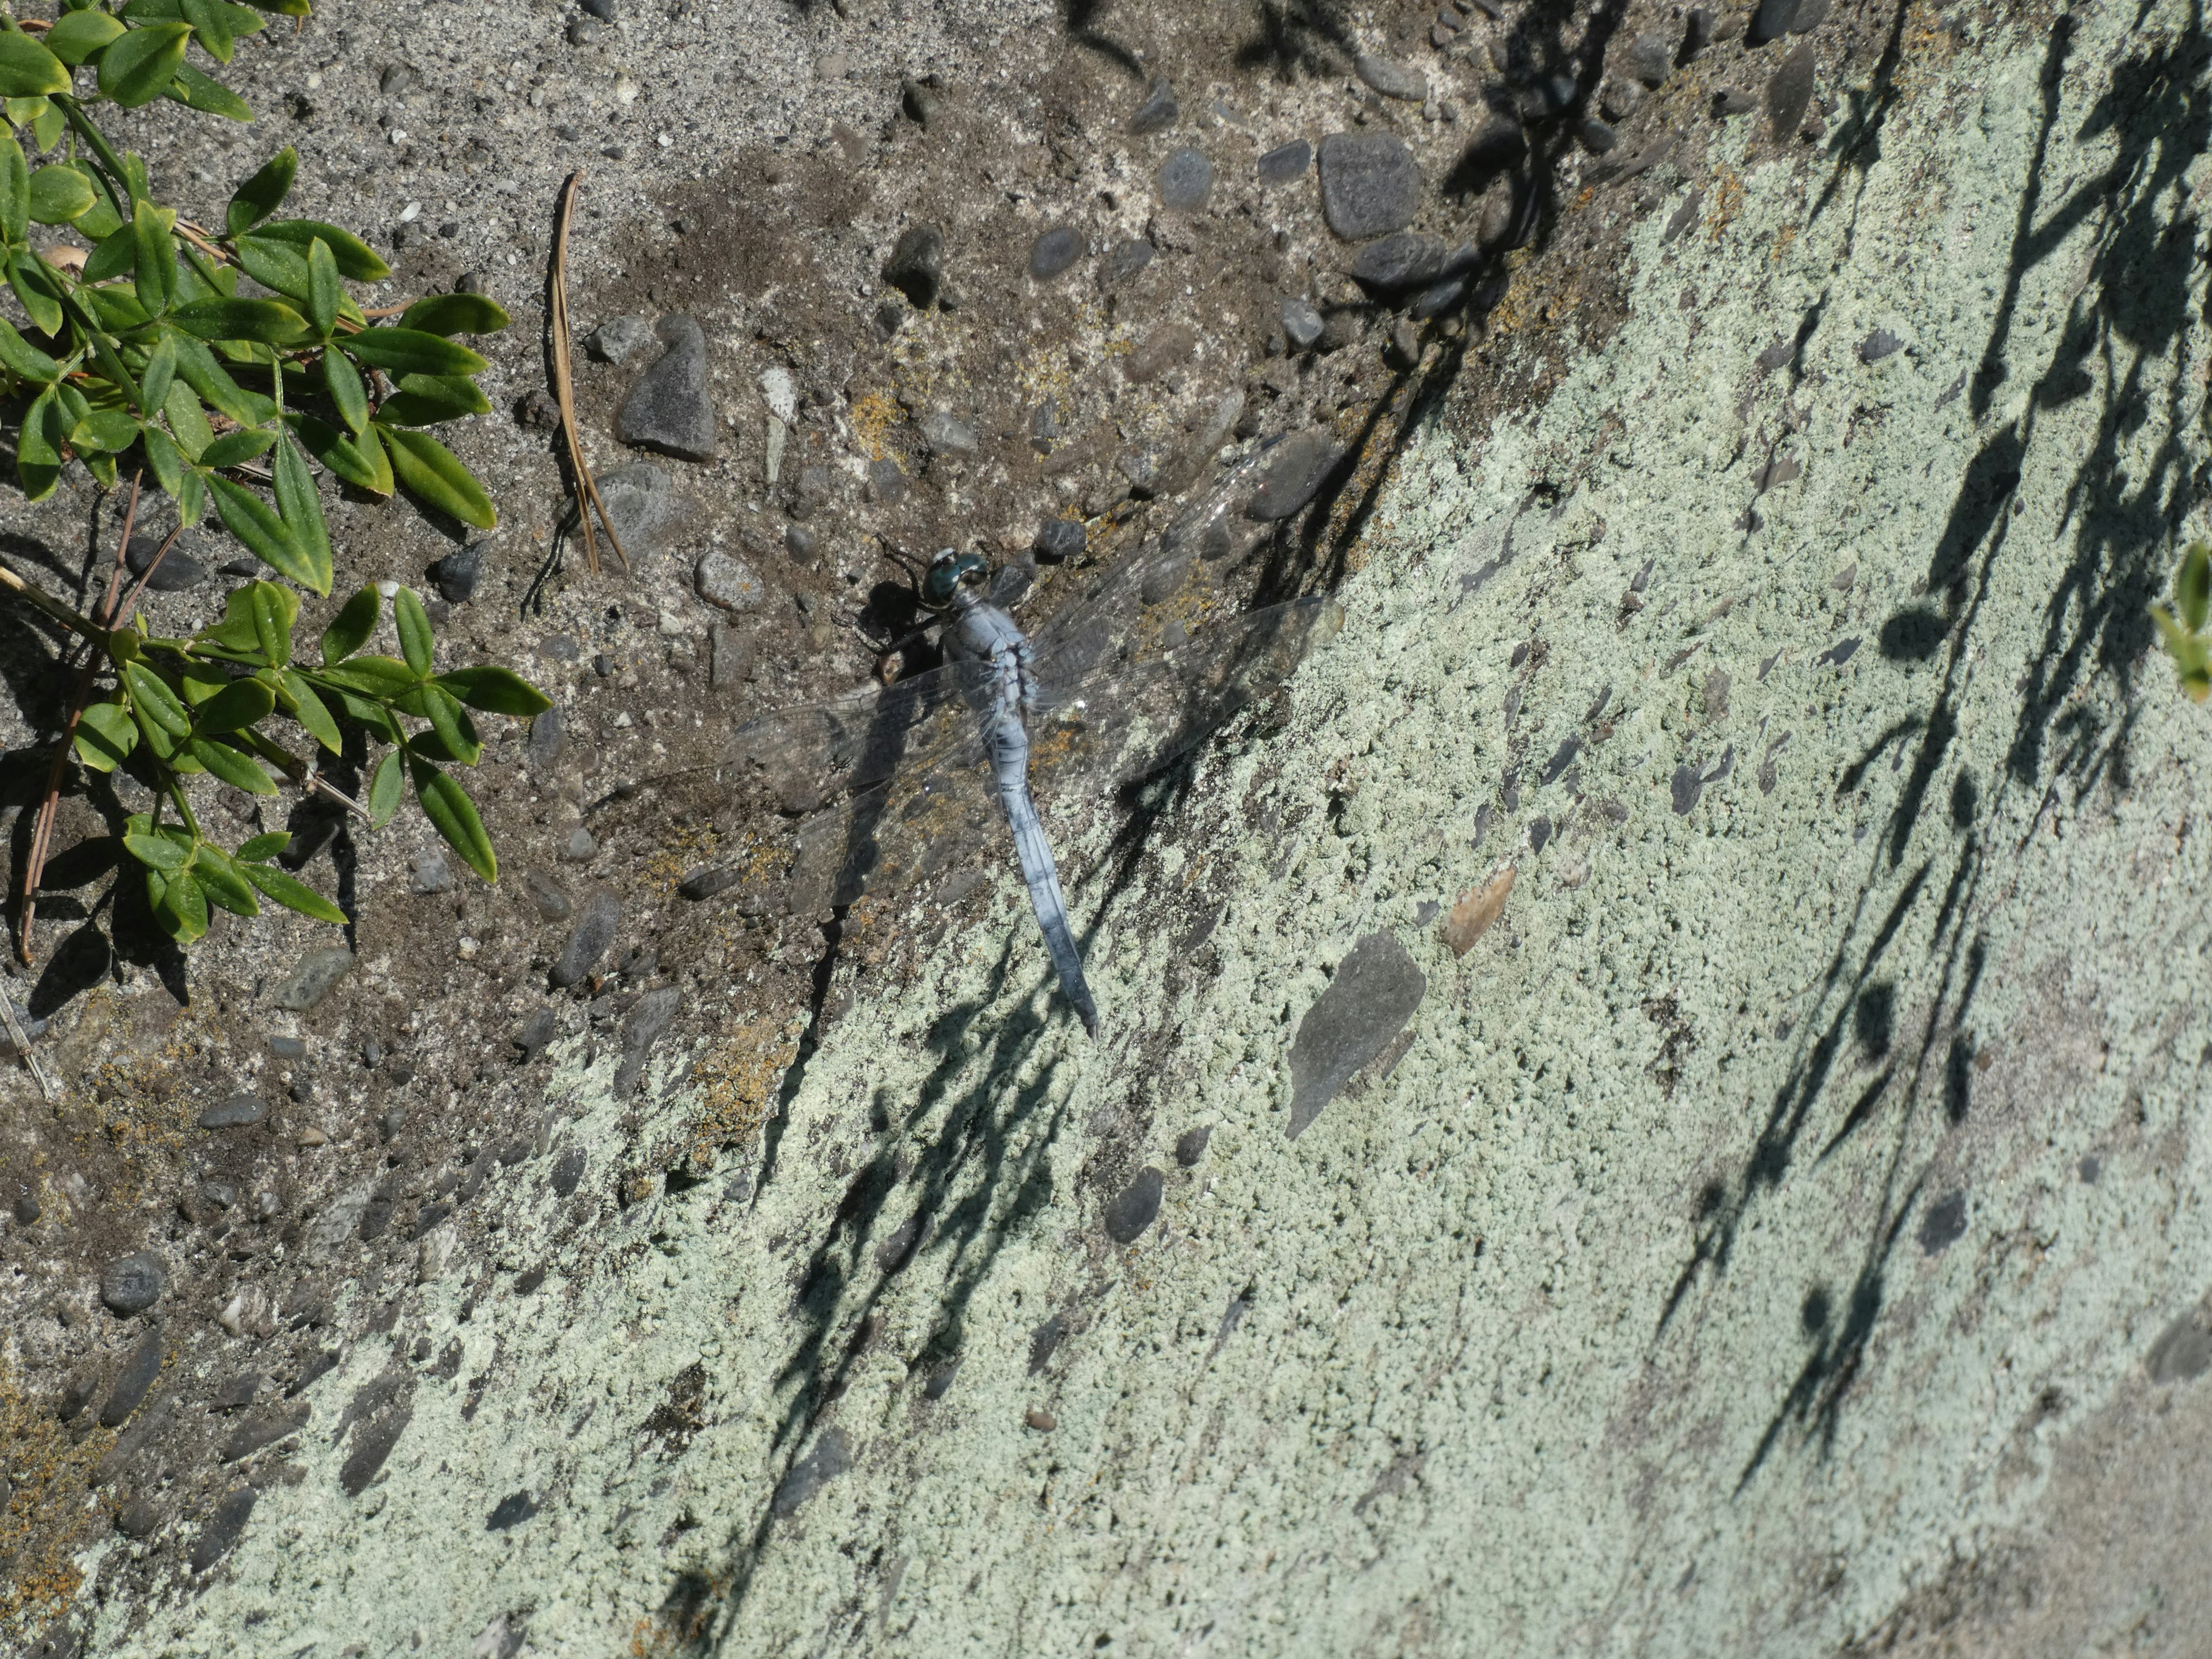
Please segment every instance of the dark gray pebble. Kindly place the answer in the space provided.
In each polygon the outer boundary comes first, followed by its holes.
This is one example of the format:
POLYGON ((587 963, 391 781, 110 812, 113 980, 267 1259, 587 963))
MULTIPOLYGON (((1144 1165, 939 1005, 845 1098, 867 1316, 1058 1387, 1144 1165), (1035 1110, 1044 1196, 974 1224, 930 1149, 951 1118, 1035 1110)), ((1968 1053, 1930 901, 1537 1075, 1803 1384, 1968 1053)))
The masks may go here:
POLYGON ((1087 536, 1084 525, 1076 520, 1054 517, 1041 523, 1033 539, 1032 550, 1039 560, 1055 562, 1079 557, 1086 548, 1087 536))
POLYGON ((165 538, 150 536, 133 536, 126 548, 126 565, 133 577, 145 576, 150 567, 154 572, 145 585, 149 591, 159 592, 181 592, 195 587, 206 580, 205 568, 185 550, 186 538, 180 537, 155 568, 152 563, 165 538))
POLYGON ((568 937, 550 974, 552 984, 563 989, 581 982, 593 971, 612 945, 621 916, 621 902, 612 891, 602 890, 591 897, 568 937))
POLYGON ((1286 338, 1296 349, 1308 349, 1320 340, 1324 328, 1324 319, 1310 302, 1301 297, 1292 296, 1283 301, 1280 308, 1280 321, 1286 338))
POLYGON ((1180 1166, 1187 1169, 1194 1167, 1204 1156, 1210 1140, 1212 1126, 1202 1126, 1186 1132, 1177 1139, 1175 1147, 1175 1158, 1180 1166))
POLYGON ((309 1402, 302 1401, 292 1406, 270 1412, 265 1412, 241 1420, 223 1444, 220 1456, 224 1463, 238 1462, 301 1429, 310 1419, 312 1408, 309 1402))
POLYGON ((1370 132, 1331 134, 1324 137, 1319 149, 1320 183, 1324 216, 1331 232, 1347 240, 1361 240, 1406 228, 1419 206, 1422 187, 1420 171, 1408 146, 1393 133, 1370 132))
POLYGON ((210 1401, 210 1408, 218 1411, 229 1411, 241 1408, 252 1403, 260 1391, 267 1377, 261 1372, 249 1370, 234 1376, 218 1389, 210 1401))
POLYGON ((222 1102, 202 1111, 197 1120, 198 1127, 207 1129, 246 1127, 259 1123, 266 1116, 267 1108, 264 1102, 253 1096, 241 1092, 232 1095, 222 1102))
POLYGON ((1735 87, 1722 87, 1714 94, 1713 106, 1717 115, 1726 118, 1746 113, 1757 107, 1758 100, 1752 94, 1735 87))
POLYGON ((1386 98, 1417 104, 1426 102, 1429 84, 1420 70, 1393 59, 1361 52, 1355 59, 1355 75, 1366 85, 1386 98))
POLYGON ((533 1060, 559 1034, 558 1020, 550 1008, 540 1008, 531 1015, 513 1039, 525 1062, 533 1060))
POLYGON ((340 1488, 351 1497, 358 1497, 375 1477, 411 1421, 412 1400, 404 1400, 390 1406, 355 1429, 348 1455, 338 1473, 340 1488))
POLYGON ((270 1036, 269 1044, 271 1054, 281 1059, 295 1060, 305 1058, 307 1046, 303 1040, 290 1036, 277 1035, 270 1036))
POLYGON ((582 9, 594 18, 603 22, 611 22, 614 21, 614 0, 579 0, 582 9))
POLYGON ((379 1194, 372 1196, 363 1208, 356 1235, 365 1243, 374 1243, 388 1231, 394 1208, 394 1201, 389 1194, 379 1194))
POLYGON ((1291 182, 1303 177, 1312 165, 1313 148, 1308 141, 1299 138, 1269 150, 1260 157, 1257 163, 1257 177, 1263 185, 1274 185, 1291 182))
POLYGON ((652 323, 647 318, 637 315, 625 315, 604 320, 586 342, 587 349, 595 358, 623 368, 642 359, 655 340, 652 323))
POLYGON ((558 761, 567 746, 564 716, 556 705, 540 713, 533 718, 524 746, 523 754, 526 763, 532 769, 542 772, 548 770, 558 761))
POLYGON ((919 78, 908 77, 902 82, 902 106, 906 114, 926 131, 939 116, 943 106, 936 76, 931 76, 919 78))
POLYGON ((27 1187, 20 1187, 11 1206, 11 1212, 18 1224, 27 1226, 36 1223, 43 1215, 43 1206, 34 1193, 27 1187))
POLYGON ((1302 1018, 1289 1055, 1293 1092, 1286 1134, 1295 1139, 1356 1073, 1384 1049, 1407 1024, 1425 994, 1426 981, 1406 948, 1392 934, 1378 932, 1362 938, 1340 963, 1328 986, 1302 1018))
POLYGON ((1672 68, 1672 55, 1663 35, 1653 31, 1638 33, 1630 42, 1624 55, 1624 64, 1627 72, 1647 87, 1656 88, 1665 82, 1672 68))
POLYGON ((1108 282, 1117 286, 1132 279, 1145 270, 1155 258, 1156 250, 1148 239, 1138 238, 1125 241, 1116 247, 1108 264, 1108 282))
POLYGON ((310 950, 302 955, 289 975, 277 985, 272 997, 276 1008, 301 1013, 314 1006, 356 965, 353 952, 339 945, 310 950))
POLYGON ((573 912, 573 903, 566 890, 550 877, 535 870, 525 869, 522 878, 523 885, 543 919, 548 921, 565 921, 573 912))
POLYGON ((446 555, 431 567, 431 574, 441 596, 451 604, 464 604, 474 598, 481 576, 483 556, 487 542, 480 539, 446 555))
POLYGON ((881 271, 883 281, 904 294, 915 308, 927 309, 937 303, 942 291, 944 273, 944 238, 939 228, 927 223, 912 226, 902 234, 881 271))
POLYGON ((1152 81, 1143 101, 1131 118, 1128 131, 1134 136, 1144 136, 1164 130, 1174 124, 1179 117, 1179 106, 1170 82, 1163 77, 1152 81))
MULTIPOLYGON (((565 32, 565 38, 572 46, 588 47, 597 43, 601 37, 601 29, 597 21, 587 18, 579 18, 571 22, 565 32)), ((576 135, 574 127, 556 130, 562 137, 572 141, 576 135)))
POLYGON ((1031 246, 1029 266, 1032 276, 1042 281, 1058 276, 1075 264, 1085 253, 1085 240, 1081 234, 1072 227, 1060 226, 1048 229, 1038 236, 1031 246))
POLYGON ((1164 1192, 1164 1176, 1156 1168, 1146 1166, 1104 1206, 1103 1224, 1109 1237, 1118 1244, 1131 1245, 1158 1216, 1164 1192))
POLYGON ((696 902, 711 897, 738 884, 742 879, 742 872, 737 866, 709 865, 693 869, 679 882, 678 890, 680 896, 696 902))
POLYGON ((413 1237, 417 1239, 422 1238, 453 1213, 453 1206, 449 1203, 440 1201, 423 1206, 417 1215, 413 1231, 413 1237))
POLYGON ((1829 0, 1762 0, 1748 29, 1747 37, 1749 44, 1759 46, 1787 35, 1808 33, 1827 17, 1829 0))
POLYGON ((1878 329, 1862 341, 1856 349, 1856 355, 1863 362, 1869 364, 1883 360, 1901 349, 1904 343, 1899 337, 1886 330, 1878 329))
POLYGON ((623 441, 700 463, 713 459, 717 451, 719 434, 715 408, 707 389, 708 366, 705 335, 696 321, 687 315, 673 314, 661 319, 657 331, 667 349, 643 374, 621 408, 617 426, 623 441))
POLYGON ((1917 1238, 1924 1254, 1930 1256, 1940 1253, 1965 1236, 1967 1227, 1967 1194, 1962 1189, 1947 1194, 1932 1204, 1923 1219, 1917 1238))
POLYGON ((1202 152, 1188 147, 1174 151, 1158 169, 1156 181, 1161 203, 1175 212, 1195 212, 1203 210, 1210 196, 1213 175, 1212 164, 1202 152))
POLYGON ((903 498, 907 489, 907 477, 896 460, 888 456, 870 462, 867 477, 867 489, 870 499, 878 504, 893 505, 903 498))
POLYGON ((538 1506, 526 1490, 515 1492, 501 1500, 488 1516, 486 1530, 495 1532, 510 1529, 532 1519, 538 1511, 538 1506))
POLYGON ((1855 653, 1862 642, 1862 636, 1849 636, 1837 642, 1815 659, 1816 664, 1840 666, 1847 663, 1855 653))
POLYGON ((1498 116, 1487 121, 1474 133, 1462 151, 1455 174, 1477 183, 1518 162, 1527 154, 1528 142, 1519 121, 1498 116))
POLYGON ((784 542, 787 553, 794 559, 808 559, 813 556, 818 545, 818 538, 814 532, 798 523, 789 523, 785 526, 784 542))
POLYGON ((1529 823, 1528 832, 1528 841, 1532 854, 1540 854, 1552 837, 1553 827, 1549 817, 1539 817, 1529 823))
POLYGON ((617 1098, 625 1097, 636 1087, 653 1048, 681 1008, 682 993, 672 986, 645 993, 631 1011, 622 1030, 620 1058, 611 1088, 617 1098))
POLYGON ((1462 274, 1447 277, 1424 290, 1408 308, 1408 313, 1413 319, 1425 320, 1443 313, 1457 307, 1466 295, 1470 281, 1468 275, 1462 274))
POLYGON ((566 1199, 574 1194, 580 1182, 586 1168, 586 1156, 580 1148, 569 1147, 556 1161, 549 1177, 549 1183, 556 1196, 566 1199))
POLYGON ((1778 65, 1768 82, 1766 98, 1772 137, 1779 143, 1794 137, 1802 124, 1814 89, 1815 58, 1811 42, 1800 44, 1778 65))
POLYGON ((99 1420, 103 1427, 119 1427, 137 1411, 161 1371, 164 1346, 159 1331, 150 1331, 136 1344, 126 1357, 112 1390, 100 1412, 99 1420))
POLYGON ((668 549, 684 526, 684 505, 668 471, 651 462, 635 462, 595 476, 597 493, 622 547, 633 559, 668 549))
POLYGON ((1362 246, 1352 262, 1351 275, 1369 288, 1391 291, 1423 285, 1433 280, 1442 269, 1445 255, 1444 245, 1431 236, 1404 230, 1362 246))
POLYGON ((196 1572, 205 1571, 220 1560, 236 1543, 243 1533, 258 1494, 254 1486, 240 1486, 222 1497, 207 1514, 189 1553, 190 1567, 196 1572))
POLYGON ((925 1399, 933 1402, 942 1399, 950 1392, 962 1364, 962 1358, 957 1358, 933 1374, 923 1390, 925 1399))
POLYGON ((1341 457, 1341 452, 1322 434, 1310 428, 1291 434, 1276 446, 1261 469, 1261 482, 1245 511, 1256 522, 1275 522, 1291 517, 1315 498, 1341 457))
POLYGON ((1595 117, 1586 117, 1579 125, 1577 130, 1578 138, 1584 147, 1593 154, 1602 155, 1614 149, 1619 141, 1617 133, 1607 122, 1595 117))
POLYGON ((1671 243, 1696 223, 1702 204, 1702 190, 1693 189, 1670 216, 1662 232, 1662 243, 1671 243))
POLYGON ((1563 113, 1573 106, 1580 92, 1579 83, 1572 75, 1560 71, 1539 82, 1538 91, 1547 114, 1563 113))
POLYGON ((1685 16, 1685 33, 1680 53, 1680 61, 1686 62, 1705 48, 1714 38, 1717 20, 1717 12, 1712 7, 1698 6, 1692 9, 1685 16))
POLYGON ((140 1497, 125 1504, 117 1516, 115 1523, 118 1530, 128 1538, 141 1540, 152 1535, 161 1526, 164 1518, 163 1511, 149 1498, 140 1497))
POLYGON ((813 1450, 794 1465, 778 1485, 771 1502, 772 1511, 777 1518, 789 1518, 831 1480, 849 1470, 851 1459, 848 1440, 842 1430, 833 1426, 824 1431, 813 1450))

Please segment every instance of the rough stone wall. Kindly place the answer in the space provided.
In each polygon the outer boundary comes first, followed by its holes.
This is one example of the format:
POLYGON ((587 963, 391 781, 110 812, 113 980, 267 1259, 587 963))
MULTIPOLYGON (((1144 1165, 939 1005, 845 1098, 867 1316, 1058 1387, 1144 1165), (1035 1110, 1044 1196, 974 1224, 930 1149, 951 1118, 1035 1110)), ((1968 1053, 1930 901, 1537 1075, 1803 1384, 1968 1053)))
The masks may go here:
MULTIPOLYGON (((1622 235, 1623 321, 1589 343, 1502 300, 1480 364, 1413 429, 1353 547, 1340 635, 1300 670, 1279 726, 1245 726, 1139 803, 1149 836, 1127 858, 1107 814, 1068 839, 1073 896, 1105 1027, 1093 1043, 1057 1007, 1018 887, 826 1030, 743 1170, 666 1182, 555 1244, 562 1195, 533 1184, 483 1243, 503 1273, 544 1259, 544 1284, 519 1297, 427 1265, 403 1328, 432 1366, 364 1332, 317 1389, 331 1404, 209 1583, 106 1601, 120 1540, 82 1553, 90 1653, 1059 1652, 1710 1654, 2191 1652, 2203 1610, 2188 1501, 2128 1505, 2205 1457, 2208 1255, 2203 799, 2212 728, 2177 692, 2144 617, 2201 511, 2205 45, 2195 12, 2171 4, 1995 21, 1902 9, 1883 53, 1839 81, 1825 141, 1777 151, 1753 122, 1723 125, 1622 235), (1294 1066, 1376 1056, 1291 1135, 1294 1066), (1453 907, 1512 868, 1502 913, 1461 952, 1453 907), (400 1432, 356 1491, 347 1460, 394 1419, 400 1432)), ((641 1109, 678 1119, 696 1102, 685 1042, 653 1052, 641 1107, 612 1091, 617 1046, 564 1035, 544 1100, 594 1170, 630 1157, 641 1109)))

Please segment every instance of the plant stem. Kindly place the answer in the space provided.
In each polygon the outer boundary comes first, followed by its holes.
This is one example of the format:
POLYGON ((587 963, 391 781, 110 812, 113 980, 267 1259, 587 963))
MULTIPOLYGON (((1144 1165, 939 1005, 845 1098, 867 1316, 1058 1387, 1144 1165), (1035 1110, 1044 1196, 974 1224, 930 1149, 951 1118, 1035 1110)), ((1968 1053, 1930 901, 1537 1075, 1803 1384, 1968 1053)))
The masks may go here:
POLYGON ((62 111, 70 125, 85 139, 110 177, 111 194, 119 189, 122 204, 135 201, 130 191, 128 170, 73 96, 50 94, 50 100, 62 111))

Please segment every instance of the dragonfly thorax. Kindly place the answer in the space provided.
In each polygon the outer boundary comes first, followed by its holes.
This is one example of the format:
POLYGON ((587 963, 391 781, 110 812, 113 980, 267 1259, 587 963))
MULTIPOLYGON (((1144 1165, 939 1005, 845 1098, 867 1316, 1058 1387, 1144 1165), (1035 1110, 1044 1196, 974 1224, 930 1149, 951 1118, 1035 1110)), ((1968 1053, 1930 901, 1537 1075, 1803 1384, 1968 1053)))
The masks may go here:
POLYGON ((976 554, 961 554, 948 547, 937 554, 924 575, 919 589, 920 600, 932 610, 943 611, 951 607, 963 587, 978 586, 988 574, 988 564, 976 554))

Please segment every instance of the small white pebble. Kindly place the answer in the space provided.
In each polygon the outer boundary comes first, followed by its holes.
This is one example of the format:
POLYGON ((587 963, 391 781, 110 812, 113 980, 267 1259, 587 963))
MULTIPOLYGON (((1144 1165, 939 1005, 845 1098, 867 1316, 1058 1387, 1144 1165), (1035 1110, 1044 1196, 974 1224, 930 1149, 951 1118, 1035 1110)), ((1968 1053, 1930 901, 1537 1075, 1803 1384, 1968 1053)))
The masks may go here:
POLYGON ((473 937, 463 936, 457 942, 457 954, 462 960, 472 960, 477 953, 480 943, 473 937))
POLYGON ((409 136, 405 130, 394 127, 388 135, 390 143, 395 148, 407 142, 409 136))
POLYGON ((399 216, 399 221, 403 223, 412 223, 420 215, 422 205, 419 201, 410 201, 406 204, 399 216))

